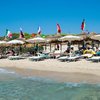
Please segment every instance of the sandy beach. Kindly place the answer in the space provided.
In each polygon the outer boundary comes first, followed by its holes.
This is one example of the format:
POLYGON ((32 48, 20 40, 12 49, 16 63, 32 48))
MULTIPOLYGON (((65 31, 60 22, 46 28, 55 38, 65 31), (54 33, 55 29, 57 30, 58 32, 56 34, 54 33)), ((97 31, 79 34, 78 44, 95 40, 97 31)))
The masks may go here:
POLYGON ((5 68, 11 70, 12 70, 20 74, 20 75, 29 76, 41 77, 48 78, 64 82, 83 82, 96 83, 100 83, 100 63, 95 63, 88 61, 84 60, 86 59, 79 60, 81 61, 71 62, 61 62, 56 59, 47 59, 43 61, 33 62, 35 61, 29 61, 29 59, 19 60, 0 59, 0 66, 1 68, 5 68))

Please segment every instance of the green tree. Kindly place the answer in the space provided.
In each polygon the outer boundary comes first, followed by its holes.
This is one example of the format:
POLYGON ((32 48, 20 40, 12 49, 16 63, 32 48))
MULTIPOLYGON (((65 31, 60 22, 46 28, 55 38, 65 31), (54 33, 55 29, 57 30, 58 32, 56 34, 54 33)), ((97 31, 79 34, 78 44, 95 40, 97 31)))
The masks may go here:
POLYGON ((31 34, 27 33, 24 33, 25 37, 25 39, 27 39, 31 38, 31 34))
POLYGON ((15 39, 19 38, 19 33, 12 33, 12 40, 15 39))

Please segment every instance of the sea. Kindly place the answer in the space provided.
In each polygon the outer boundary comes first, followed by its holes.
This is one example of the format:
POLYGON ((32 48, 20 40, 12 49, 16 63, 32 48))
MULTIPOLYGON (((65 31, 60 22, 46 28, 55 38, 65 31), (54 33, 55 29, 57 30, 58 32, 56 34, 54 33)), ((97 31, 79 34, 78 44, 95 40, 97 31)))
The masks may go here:
POLYGON ((54 81, 54 80, 31 76, 29 78, 29 76, 27 77, 19 75, 16 73, 12 71, 10 71, 6 69, 0 68, 0 100, 100 100, 100 84, 96 84, 82 83, 78 83, 64 82, 60 82, 54 81))

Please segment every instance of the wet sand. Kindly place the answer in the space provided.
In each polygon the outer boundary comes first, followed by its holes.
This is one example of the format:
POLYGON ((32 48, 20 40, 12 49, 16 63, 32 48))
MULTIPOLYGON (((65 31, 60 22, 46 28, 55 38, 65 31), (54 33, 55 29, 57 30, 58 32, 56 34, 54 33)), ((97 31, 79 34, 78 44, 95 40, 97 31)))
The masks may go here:
POLYGON ((0 67, 3 68, 10 70, 10 71, 14 71, 19 74, 27 77, 31 76, 35 77, 39 77, 51 79, 58 81, 65 82, 79 82, 77 83, 81 82, 96 83, 100 83, 100 63, 93 63, 89 61, 83 60, 75 62, 61 62, 55 59, 50 59, 42 61, 36 62, 29 61, 28 59, 20 60, 14 60, 14 61, 6 59, 2 59, 1 61, 0 59, 0 67))

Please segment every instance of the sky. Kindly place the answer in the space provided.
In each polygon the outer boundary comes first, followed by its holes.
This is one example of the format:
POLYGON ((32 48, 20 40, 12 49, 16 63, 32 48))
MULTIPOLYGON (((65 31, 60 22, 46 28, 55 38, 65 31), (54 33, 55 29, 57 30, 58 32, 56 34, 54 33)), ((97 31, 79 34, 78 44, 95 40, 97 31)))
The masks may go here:
POLYGON ((37 33, 38 28, 40 25, 43 34, 55 34, 57 31, 56 24, 58 23, 60 26, 63 34, 64 33, 77 33, 77 34, 81 33, 81 24, 83 19, 85 19, 85 23, 86 25, 85 30, 89 30, 87 31, 92 32, 100 33, 100 0, 0 0, 0 36, 5 36, 6 32, 6 29, 9 29, 12 33, 15 32, 19 32, 20 26, 23 30, 23 32, 32 33, 37 33))

